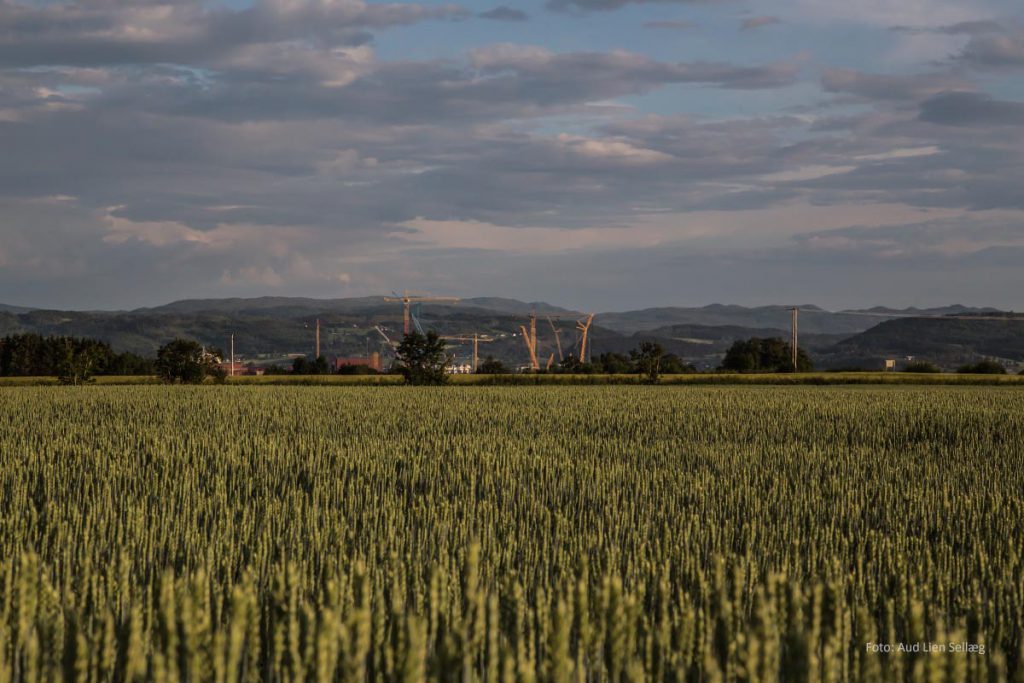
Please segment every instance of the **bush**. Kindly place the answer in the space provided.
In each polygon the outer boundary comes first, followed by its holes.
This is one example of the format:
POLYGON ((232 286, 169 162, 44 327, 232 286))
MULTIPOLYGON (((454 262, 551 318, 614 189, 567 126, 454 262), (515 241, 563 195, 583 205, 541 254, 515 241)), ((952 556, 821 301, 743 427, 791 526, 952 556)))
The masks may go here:
POLYGON ((1006 368, 998 362, 987 360, 961 366, 957 371, 960 374, 986 374, 991 375, 1006 374, 1006 368))
POLYGON ((293 359, 292 374, 301 375, 323 375, 330 374, 329 364, 324 356, 320 356, 312 360, 304 355, 293 359))
POLYGON ((215 349, 208 350, 196 342, 183 339, 175 339, 159 349, 156 364, 157 373, 163 381, 168 383, 201 384, 207 376, 213 376, 215 380, 223 381, 225 372, 217 367, 221 354, 215 349))
MULTIPOLYGON (((793 372, 791 344, 781 339, 775 338, 752 338, 745 341, 736 341, 728 350, 721 366, 722 370, 734 372, 751 373, 770 373, 793 372)), ((802 372, 813 372, 813 364, 804 349, 797 348, 797 371, 802 372)))
POLYGON ((923 361, 916 361, 909 363, 904 367, 903 372, 914 373, 940 373, 941 369, 937 366, 929 362, 923 361))
POLYGON ((378 371, 371 367, 364 365, 343 364, 337 368, 336 374, 340 375, 355 376, 362 376, 375 375, 379 374, 378 371))
POLYGON ((694 374, 698 372, 697 368, 692 364, 686 363, 676 355, 671 353, 663 356, 661 363, 661 370, 662 374, 667 375, 694 374))
POLYGON ((492 356, 487 356, 485 360, 480 364, 476 372, 479 374, 496 375, 509 374, 509 369, 500 360, 496 359, 492 356))

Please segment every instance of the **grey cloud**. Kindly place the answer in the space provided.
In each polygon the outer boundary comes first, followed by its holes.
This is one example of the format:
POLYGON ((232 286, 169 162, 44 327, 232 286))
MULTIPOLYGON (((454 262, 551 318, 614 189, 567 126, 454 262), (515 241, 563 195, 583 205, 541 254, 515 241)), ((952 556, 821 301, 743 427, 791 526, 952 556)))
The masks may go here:
POLYGON ((985 94, 961 92, 951 92, 937 95, 922 103, 919 119, 926 122, 952 126, 979 125, 1024 125, 1024 103, 999 100, 985 94))
POLYGON ((209 64, 247 46, 302 40, 321 48, 358 45, 370 39, 367 31, 428 20, 465 17, 467 12, 454 5, 428 7, 412 4, 369 4, 361 0, 323 3, 312 0, 259 0, 252 6, 240 9, 212 8, 193 0, 169 0, 132 3, 89 0, 67 3, 32 4, 13 0, 0 0, 0 65, 15 66, 59 65, 102 65, 150 63, 209 64))
POLYGON ((961 54, 960 58, 974 65, 978 65, 998 67, 1019 67, 1024 66, 1024 27, 1017 25, 1011 30, 1005 29, 1000 31, 973 35, 961 54))
POLYGON ((781 21, 778 17, 772 16, 758 16, 744 20, 741 24, 741 30, 751 30, 770 25, 781 23, 781 21))
POLYGON ((644 23, 644 28, 651 29, 686 30, 694 29, 698 26, 693 22, 682 20, 658 20, 654 21, 649 21, 644 23))
POLYGON ((547 0, 546 6, 551 10, 581 13, 596 11, 607 11, 620 9, 626 6, 636 4, 710 4, 728 1, 726 0, 547 0))
POLYGON ((963 35, 970 36, 967 45, 955 58, 972 66, 980 68, 1024 67, 1024 23, 1018 20, 1012 19, 1003 22, 983 21, 962 23, 940 29, 944 33, 952 35, 963 35))
POLYGON ((514 46, 498 46, 476 51, 472 56, 471 62, 480 69, 493 74, 514 73, 536 86, 564 88, 576 83, 632 82, 639 90, 654 84, 681 83, 697 83, 737 89, 752 89, 786 87, 795 83, 799 68, 793 64, 778 64, 750 67, 708 62, 678 63, 659 62, 638 54, 624 52, 555 54, 539 49, 514 46))
MULTIPOLYGON (((68 39, 67 66, 47 67, 49 50, 36 50, 40 63, 0 70, 0 133, 6 158, 0 169, 0 286, 23 292, 45 284, 43 273, 68 272, 49 292, 78 291, 100 306, 127 280, 153 283, 129 296, 196 296, 222 287, 241 294, 264 291, 280 280, 306 293, 339 293, 341 284, 315 274, 347 272, 364 287, 388 288, 385 273, 403 272, 433 288, 458 256, 400 252, 406 222, 417 218, 559 228, 631 227, 639 215, 684 213, 695 210, 746 211, 792 203, 883 202, 968 209, 1023 208, 1019 191, 1024 145, 976 114, 971 120, 938 98, 972 86, 953 72, 897 77, 847 72, 826 73, 825 88, 876 105, 867 112, 821 119, 820 112, 721 120, 645 116, 599 103, 675 85, 734 89, 787 87, 798 79, 797 65, 744 66, 714 63, 668 63, 625 52, 556 53, 529 46, 491 46, 459 59, 379 63, 363 44, 376 28, 435 15, 408 6, 297 1, 266 4, 281 16, 220 9, 239 21, 230 27, 199 3, 181 3, 157 33, 159 45, 126 46, 115 34, 104 58, 84 52, 90 35, 124 24, 127 13, 165 5, 94 0, 51 26, 68 39), (799 169, 848 165, 857 170, 801 181, 799 169), (885 155, 893 149, 938 146, 942 153, 904 159, 885 155), (935 125, 935 112, 970 129, 935 125), (159 54, 178 64, 145 62, 159 54), (779 181, 779 172, 794 172, 794 180, 779 181), (86 282, 106 283, 89 293, 86 282)), ((0 52, 48 40, 33 23, 49 5, 33 5, 13 33, 0 31, 0 52)), ((981 102, 981 110, 1004 120, 1015 117, 1014 103, 981 102)), ((488 266, 505 273, 526 271, 492 256, 488 266)), ((632 273, 651 255, 630 253, 632 273)), ((544 263, 580 266, 569 257, 552 257, 544 263)), ((614 262, 614 254, 600 254, 589 263, 614 262)))
POLYGON ((536 117, 578 110, 593 102, 644 93, 673 84, 691 84, 738 90, 786 87, 794 83, 799 69, 794 65, 741 66, 717 63, 668 63, 625 52, 559 54, 527 46, 496 46, 473 52, 466 61, 367 63, 357 55, 300 53, 275 60, 264 54, 261 67, 247 64, 225 67, 200 80, 185 78, 160 87, 124 79, 97 98, 106 106, 232 121, 291 120, 337 117, 397 124, 498 120, 536 117), (331 78, 344 87, 324 85, 331 78))
POLYGON ((481 18, 499 21, 507 21, 514 22, 527 21, 529 17, 526 12, 503 5, 477 14, 481 18))
POLYGON ((974 258, 997 249, 1006 249, 1018 252, 1024 245, 1024 221, 996 221, 986 218, 970 219, 958 218, 869 227, 853 226, 832 230, 813 232, 797 236, 793 240, 803 248, 821 255, 827 254, 873 258, 881 257, 891 260, 913 260, 923 258, 948 262, 974 258))
POLYGON ((967 43, 959 52, 950 55, 950 61, 982 70, 1014 68, 1024 66, 1024 23, 1018 18, 1009 18, 999 21, 989 19, 963 22, 951 25, 931 28, 894 27, 894 30, 911 34, 938 34, 950 36, 967 36, 967 43))
POLYGON ((973 90, 973 84, 957 74, 938 72, 908 75, 872 74, 851 69, 833 68, 824 70, 822 77, 822 86, 827 92, 847 94, 871 100, 888 101, 917 101, 923 98, 947 91, 964 90, 973 90))

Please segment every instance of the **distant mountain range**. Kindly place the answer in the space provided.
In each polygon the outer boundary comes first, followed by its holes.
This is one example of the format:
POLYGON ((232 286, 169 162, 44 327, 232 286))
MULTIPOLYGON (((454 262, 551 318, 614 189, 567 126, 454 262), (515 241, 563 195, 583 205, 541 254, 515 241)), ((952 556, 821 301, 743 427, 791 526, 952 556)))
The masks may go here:
MULTIPOLYGON (((175 337, 190 337, 210 346, 225 347, 229 336, 234 333, 237 353, 248 358, 282 359, 291 354, 312 354, 315 320, 322 320, 321 347, 324 355, 349 356, 385 349, 384 334, 395 340, 401 336, 402 306, 383 297, 336 299, 263 297, 179 301, 161 306, 124 311, 52 311, 0 304, 0 335, 26 332, 94 337, 109 342, 117 350, 152 356, 160 345, 175 337)), ((859 364, 876 368, 883 357, 920 357, 949 365, 985 357, 1024 361, 1024 317, 1010 317, 992 308, 973 308, 958 305, 927 309, 894 309, 881 307, 833 312, 811 305, 802 305, 799 318, 802 344, 821 367, 859 364), (977 317, 981 320, 963 320, 955 316, 977 317)), ((754 336, 789 338, 790 306, 749 307, 715 304, 702 307, 666 307, 596 314, 590 333, 593 353, 626 352, 644 340, 656 340, 668 350, 704 367, 714 367, 733 341, 754 336)), ((480 334, 495 338, 493 342, 481 345, 481 354, 492 354, 515 365, 525 362, 526 352, 519 330, 532 310, 538 314, 538 354, 544 362, 559 355, 553 325, 565 355, 578 345, 576 321, 583 313, 541 302, 524 302, 508 298, 480 297, 453 303, 424 303, 419 313, 424 326, 449 336, 480 334)))

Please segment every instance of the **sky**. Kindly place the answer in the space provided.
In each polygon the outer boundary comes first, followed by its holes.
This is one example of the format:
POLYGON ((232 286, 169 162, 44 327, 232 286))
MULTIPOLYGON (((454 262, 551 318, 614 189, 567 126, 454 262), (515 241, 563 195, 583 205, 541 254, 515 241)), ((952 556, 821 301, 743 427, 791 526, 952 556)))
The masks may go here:
POLYGON ((337 298, 412 290, 448 296, 505 296, 598 311, 654 306, 812 304, 828 307, 978 305, 1024 310, 1024 11, 1017 0, 578 0, 369 2, 362 0, 0 0, 0 303, 52 308, 121 310, 189 298, 285 295, 337 298))

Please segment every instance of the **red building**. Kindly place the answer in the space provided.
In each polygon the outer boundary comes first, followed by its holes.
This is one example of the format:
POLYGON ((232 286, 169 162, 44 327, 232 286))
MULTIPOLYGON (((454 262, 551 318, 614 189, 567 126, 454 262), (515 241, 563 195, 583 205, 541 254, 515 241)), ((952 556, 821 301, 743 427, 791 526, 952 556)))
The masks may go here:
POLYGON ((368 357, 345 357, 337 358, 335 362, 335 369, 339 370, 344 366, 361 366, 368 367, 378 372, 382 371, 380 355, 378 352, 374 352, 368 357))
POLYGON ((217 366, 222 369, 229 376, 256 376, 264 374, 264 368, 256 366, 253 362, 243 363, 236 360, 232 373, 232 363, 228 362, 221 363, 217 366))

